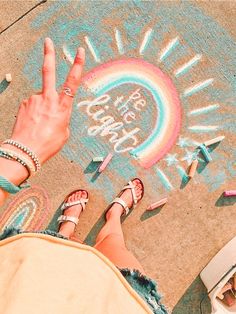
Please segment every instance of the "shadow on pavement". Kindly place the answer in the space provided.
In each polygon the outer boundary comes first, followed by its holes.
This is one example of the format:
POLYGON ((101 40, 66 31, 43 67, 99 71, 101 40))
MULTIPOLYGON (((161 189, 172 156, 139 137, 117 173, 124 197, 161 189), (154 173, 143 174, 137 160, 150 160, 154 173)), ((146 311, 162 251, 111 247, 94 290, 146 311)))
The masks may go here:
POLYGON ((215 206, 219 207, 226 206, 234 205, 234 204, 236 201, 236 196, 229 197, 225 197, 223 194, 223 192, 220 197, 218 199, 215 204, 215 206))
MULTIPOLYGON (((200 303, 204 296, 206 295, 207 291, 199 276, 198 276, 186 291, 182 297, 174 308, 172 312, 172 314, 200 314, 200 303)), ((210 301, 208 297, 205 297, 205 298, 202 304, 202 313, 205 314, 211 314, 211 308, 210 301)), ((176 284, 176 288, 178 286, 177 282, 176 284)))

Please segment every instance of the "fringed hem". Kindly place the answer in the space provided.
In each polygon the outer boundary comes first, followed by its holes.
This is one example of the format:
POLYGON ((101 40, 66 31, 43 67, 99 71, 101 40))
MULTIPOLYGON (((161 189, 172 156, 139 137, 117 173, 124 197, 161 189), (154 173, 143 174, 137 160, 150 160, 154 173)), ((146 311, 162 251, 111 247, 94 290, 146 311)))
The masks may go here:
POLYGON ((0 240, 6 239, 6 238, 17 235, 17 234, 26 233, 40 233, 49 235, 60 238, 69 240, 69 238, 62 235, 61 234, 54 231, 49 230, 37 231, 24 231, 18 228, 10 227, 8 229, 8 227, 3 230, 2 234, 0 234, 0 240))
POLYGON ((126 280, 127 280, 132 287, 148 304, 152 310, 154 314, 168 314, 166 307, 160 302, 161 298, 160 294, 157 290, 157 285, 155 281, 143 274, 138 270, 134 269, 133 270, 126 268, 119 268, 117 267, 126 280))

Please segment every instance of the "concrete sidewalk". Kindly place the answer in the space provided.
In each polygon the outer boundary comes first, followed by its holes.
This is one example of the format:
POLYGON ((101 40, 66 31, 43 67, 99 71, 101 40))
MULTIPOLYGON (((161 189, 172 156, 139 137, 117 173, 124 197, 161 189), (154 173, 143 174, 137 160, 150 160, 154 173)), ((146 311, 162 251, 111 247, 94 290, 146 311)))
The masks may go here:
MULTIPOLYGON (((140 260, 149 276, 157 280, 167 306, 172 310, 207 263, 235 234, 235 224, 233 220, 236 210, 234 199, 226 200, 221 196, 225 189, 235 189, 236 160, 236 111, 235 106, 236 66, 235 62, 236 34, 235 28, 236 2, 165 2, 153 1, 146 2, 126 1, 48 1, 29 13, 22 19, 0 35, 1 44, 0 53, 0 115, 0 140, 10 137, 20 101, 41 88, 42 43, 46 35, 53 39, 57 52, 57 67, 58 89, 70 67, 68 59, 73 58, 76 47, 80 45, 86 48, 86 63, 83 82, 75 100, 71 123, 71 137, 63 150, 48 162, 38 176, 32 179, 30 183, 42 186, 47 192, 51 201, 51 213, 45 222, 49 223, 66 194, 80 186, 90 190, 90 203, 81 217, 77 232, 79 237, 92 242, 101 223, 103 211, 128 179, 139 176, 145 184, 145 197, 141 205, 136 208, 124 223, 124 232, 128 246, 140 260), (109 101, 102 115, 110 117, 117 126, 116 137, 120 142, 112 142, 110 133, 104 134, 101 129, 102 121, 96 121, 86 110, 86 106, 76 106, 82 101, 90 101, 99 97, 102 93, 109 94, 109 101), (211 148, 212 163, 207 163, 199 153, 199 166, 197 174, 189 181, 185 178, 198 143, 225 134, 225 141, 211 148), (96 167, 91 162, 93 156, 105 155, 109 152, 114 152, 114 158, 103 174, 96 176, 96 167), (149 214, 145 213, 146 206, 164 197, 168 197, 168 203, 161 209, 149 214), (117 97, 122 97, 121 105, 126 103, 127 111, 122 116, 122 110, 113 104, 117 97), (6 87, 3 81, 6 73, 12 73, 13 81, 6 87), (161 159, 146 170, 144 166, 149 166, 158 155, 161 159), (136 151, 137 160, 131 152, 136 151), (124 140, 125 133, 130 135, 124 140), (125 117, 128 111, 133 113, 125 117)), ((0 31, 40 1, 1 1, 0 31)), ((189 310, 180 314, 197 313, 198 299, 195 305, 196 312, 189 310)), ((12 197, 1 210, 6 208, 12 197)))

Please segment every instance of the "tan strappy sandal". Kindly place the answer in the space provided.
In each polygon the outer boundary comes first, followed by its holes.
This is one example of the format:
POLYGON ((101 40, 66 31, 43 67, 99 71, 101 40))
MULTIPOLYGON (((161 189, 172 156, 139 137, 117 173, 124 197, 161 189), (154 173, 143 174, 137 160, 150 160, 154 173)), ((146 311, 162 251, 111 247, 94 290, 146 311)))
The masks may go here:
POLYGON ((123 210, 122 216, 127 216, 132 208, 134 209, 136 206, 142 199, 144 195, 144 186, 142 181, 138 178, 135 178, 130 181, 126 185, 112 202, 106 210, 105 213, 105 218, 107 213, 114 203, 118 203, 119 204, 123 207, 124 211, 123 210), (129 208, 125 201, 119 197, 123 194, 123 192, 128 189, 130 189, 132 194, 133 202, 132 206, 129 208), (141 198, 138 200, 135 190, 135 186, 136 187, 133 182, 134 180, 138 180, 141 183, 142 187, 142 191, 141 198))
MULTIPOLYGON (((68 195, 67 196, 64 201, 61 207, 62 212, 69 207, 80 204, 82 207, 82 211, 84 211, 87 203, 89 199, 88 197, 88 193, 87 191, 82 189, 77 189, 79 190, 75 190, 68 195), (79 200, 72 202, 66 202, 72 194, 76 193, 74 192, 85 192, 87 193, 87 197, 86 199, 82 198, 79 200)), ((75 227, 78 223, 80 218, 72 216, 67 216, 62 214, 57 220, 59 225, 64 222, 69 221, 75 224, 75 227)))

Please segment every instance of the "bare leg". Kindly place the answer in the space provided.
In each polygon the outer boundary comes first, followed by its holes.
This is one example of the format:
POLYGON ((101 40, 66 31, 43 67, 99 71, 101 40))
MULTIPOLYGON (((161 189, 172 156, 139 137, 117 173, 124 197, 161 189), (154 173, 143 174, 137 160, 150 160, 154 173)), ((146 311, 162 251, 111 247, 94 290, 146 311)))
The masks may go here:
MULTIPOLYGON (((58 232, 63 235, 74 240, 76 240, 74 238, 75 224, 69 221, 65 222, 62 222, 59 227, 59 231, 58 232)), ((64 215, 78 217, 80 216, 82 209, 82 207, 79 203, 78 205, 74 205, 64 210, 64 215)), ((84 191, 74 192, 68 199, 67 202, 71 202, 76 201, 82 198, 87 198, 87 193, 84 191)))
MULTIPOLYGON (((96 239, 96 243, 94 247, 102 253, 114 263, 117 267, 122 268, 137 269, 144 274, 144 270, 142 266, 136 258, 126 247, 122 230, 120 218, 123 212, 123 207, 119 204, 115 203, 109 210, 106 215, 106 223, 99 233, 96 239)), ((132 204, 132 195, 130 190, 125 190, 121 197, 126 203, 130 208, 132 204)), ((142 187, 139 181, 135 179, 134 183, 136 187, 135 189, 138 199, 142 198, 141 197, 142 191, 142 187)))

